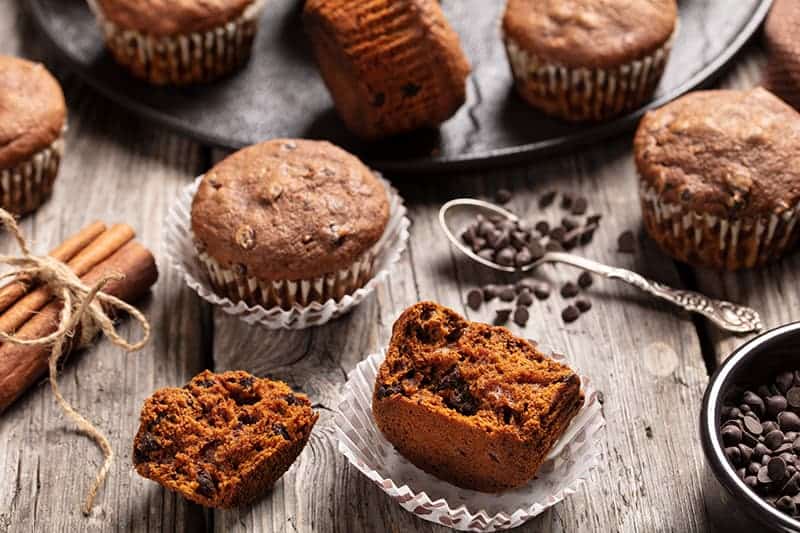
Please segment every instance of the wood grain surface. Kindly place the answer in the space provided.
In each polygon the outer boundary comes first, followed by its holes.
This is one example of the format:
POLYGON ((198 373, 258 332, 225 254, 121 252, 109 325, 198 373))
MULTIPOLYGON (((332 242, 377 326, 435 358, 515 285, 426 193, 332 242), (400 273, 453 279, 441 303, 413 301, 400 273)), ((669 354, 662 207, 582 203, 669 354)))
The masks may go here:
MULTIPOLYGON (((666 259, 642 232, 629 134, 570 156, 540 161, 525 168, 494 170, 446 181, 421 179, 395 183, 408 203, 412 224, 410 248, 387 284, 350 315, 319 328, 295 332, 255 328, 211 308, 194 295, 165 262, 161 234, 166 212, 177 191, 221 155, 165 132, 111 105, 69 74, 43 50, 16 0, 0 0, 0 53, 21 55, 45 61, 64 84, 70 111, 66 158, 52 199, 22 226, 38 250, 46 250, 90 220, 125 221, 136 228, 139 239, 157 255, 161 278, 143 308, 155 327, 151 344, 140 353, 126 355, 105 340, 71 359, 61 375, 64 395, 109 436, 118 456, 92 516, 84 519, 78 507, 101 459, 99 451, 64 419, 47 386, 35 387, 0 417, 0 532, 45 531, 235 531, 296 532, 448 531, 408 514, 346 462, 334 441, 333 416, 349 371, 363 358, 386 344, 393 320, 404 307, 422 299, 434 299, 479 320, 491 321, 495 304, 475 312, 465 307, 465 292, 472 287, 505 279, 461 259, 446 244, 435 217, 440 204, 459 196, 490 197, 501 186, 516 192, 509 208, 529 219, 560 220, 559 208, 539 212, 536 198, 552 187, 588 196, 591 210, 604 218, 592 244, 580 250, 591 258, 632 269, 675 286, 688 286, 757 307, 770 327, 798 318, 797 255, 759 272, 721 276, 680 266, 666 259), (135 474, 129 456, 141 404, 157 387, 181 385, 202 368, 241 369, 278 378, 308 393, 321 415, 307 448, 289 471, 264 498, 252 506, 230 511, 204 511, 135 474), (638 235, 638 251, 631 256, 616 252, 616 236, 627 228, 638 235)), ((597 280, 589 292, 594 308, 574 324, 564 325, 559 315, 564 303, 557 291, 546 301, 534 303, 528 328, 512 330, 564 352, 603 393, 607 428, 601 433, 603 462, 578 493, 522 527, 518 531, 557 532, 665 531, 700 532, 712 529, 703 496, 703 460, 697 436, 697 416, 709 369, 745 339, 719 336, 712 327, 614 282, 597 280)), ((758 82, 765 58, 757 42, 750 46, 722 84, 744 88, 758 82)), ((547 267, 535 275, 556 285, 579 275, 567 267, 547 267)), ((1 236, 0 250, 13 250, 11 238, 1 236)), ((125 323, 120 330, 134 334, 125 323)))

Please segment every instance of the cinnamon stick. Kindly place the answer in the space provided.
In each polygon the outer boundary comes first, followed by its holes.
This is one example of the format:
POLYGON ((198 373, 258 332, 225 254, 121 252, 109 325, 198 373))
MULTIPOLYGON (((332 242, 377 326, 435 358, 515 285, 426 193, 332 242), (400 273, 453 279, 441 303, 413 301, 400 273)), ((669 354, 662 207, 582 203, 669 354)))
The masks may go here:
MULTIPOLYGON (((96 221, 70 237, 57 247, 49 252, 50 256, 63 262, 69 261, 85 248, 106 230, 106 225, 100 221, 96 221)), ((29 287, 30 280, 28 276, 18 276, 11 282, 0 288, 0 313, 5 311, 26 294, 29 287)))
MULTIPOLYGON (((130 226, 123 224, 117 224, 105 231, 81 251, 66 263, 79 276, 83 275, 117 251, 125 244, 133 239, 135 232, 130 226)), ((0 331, 11 333, 15 331, 26 322, 52 299, 52 294, 47 288, 41 287, 29 293, 20 299, 10 308, 0 315, 0 331)))
MULTIPOLYGON (((132 241, 127 243, 105 260, 93 268, 81 278, 86 285, 90 286, 109 273, 115 272, 123 274, 124 278, 120 280, 111 280, 105 285, 103 292, 117 297, 129 303, 144 295, 155 282, 158 275, 154 259, 151 253, 139 243, 132 241)), ((0 346, 0 413, 12 403, 27 389, 47 373, 50 346, 24 346, 5 343, 0 346)), ((17 333, 19 337, 26 339, 40 338, 53 333, 57 328, 62 302, 54 300, 26 322, 17 333)), ((80 339, 80 333, 76 332, 73 339, 80 339)), ((77 349, 76 345, 69 349, 77 349)))

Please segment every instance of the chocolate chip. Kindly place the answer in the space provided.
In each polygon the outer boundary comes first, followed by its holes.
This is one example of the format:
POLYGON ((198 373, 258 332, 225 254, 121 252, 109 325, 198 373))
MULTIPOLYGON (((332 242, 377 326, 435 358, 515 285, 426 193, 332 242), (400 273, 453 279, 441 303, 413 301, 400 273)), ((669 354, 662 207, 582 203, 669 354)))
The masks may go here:
POLYGON ((481 250, 476 254, 480 257, 488 261, 493 262, 495 261, 495 251, 489 248, 488 248, 481 250))
POLYGON ((597 227, 596 225, 588 225, 581 230, 580 237, 580 243, 584 245, 589 244, 592 240, 597 227))
POLYGON ((498 265, 505 266, 513 266, 515 261, 516 253, 514 249, 510 247, 506 247, 499 251, 496 256, 495 261, 498 265))
POLYGON ((778 457, 772 457, 767 465, 768 473, 771 480, 776 482, 781 481, 785 478, 786 472, 786 463, 782 458, 778 457))
POLYGON ((781 428, 784 432, 791 431, 793 432, 800 431, 800 417, 793 412, 789 411, 782 411, 777 416, 777 420, 781 428))
POLYGON ((784 396, 776 395, 772 395, 765 398, 764 403, 767 416, 775 417, 782 411, 784 411, 787 407, 787 401, 784 396))
POLYGON ((492 232, 496 230, 495 225, 491 222, 487 220, 482 220, 484 221, 479 222, 477 229, 477 235, 481 237, 485 238, 492 232))
POLYGON ((407 98, 413 97, 417 95, 421 90, 421 86, 417 84, 409 82, 402 86, 402 90, 403 96, 407 98))
POLYGON ((529 319, 529 312, 527 308, 522 306, 518 306, 514 312, 513 320, 518 326, 524 327, 527 323, 529 319))
POLYGON ((767 466, 762 466, 759 470, 757 475, 757 479, 760 484, 770 484, 772 481, 769 475, 768 471, 767 466))
POLYGON ((589 311, 591 309, 592 305, 590 301, 583 299, 580 299, 576 300, 575 305, 581 313, 585 313, 589 311))
POLYGON ((721 435, 724 442, 726 446, 732 446, 737 445, 741 442, 742 438, 742 431, 738 427, 734 426, 725 426, 721 431, 721 435))
POLYGON ((513 301, 516 295, 516 292, 514 287, 510 285, 506 285, 501 287, 498 294, 500 299, 505 302, 509 302, 513 301))
POLYGON ((759 421, 751 417, 746 417, 743 421, 744 428, 749 432, 754 435, 759 435, 763 432, 764 428, 759 421))
POLYGON ((288 405, 293 406, 291 405, 296 405, 298 401, 296 396, 292 393, 290 393, 286 395, 285 400, 286 401, 288 405))
POLYGON ((570 305, 563 309, 561 315, 564 322, 569 323, 574 322, 580 315, 580 311, 574 306, 570 305))
POLYGON ((529 289, 525 288, 518 294, 517 299, 517 305, 527 306, 525 307, 532 305, 533 301, 533 297, 529 289))
POLYGON ((542 220, 538 222, 537 222, 535 226, 535 229, 539 232, 541 236, 546 236, 549 234, 550 228, 549 224, 546 220, 542 220))
POLYGON ((553 204, 557 194, 557 190, 549 190, 540 196, 538 204, 540 208, 546 208, 553 204))
POLYGON ((751 408, 759 417, 764 414, 765 408, 764 402, 760 396, 756 394, 751 391, 746 391, 743 396, 743 400, 745 404, 751 408))
POLYGON ((382 384, 378 386, 377 393, 377 398, 382 399, 386 398, 395 394, 399 394, 402 390, 400 383, 393 383, 391 384, 382 384))
POLYGON ((549 240, 545 247, 545 250, 549 252, 552 251, 558 252, 563 251, 563 246, 557 241, 553 240, 549 240))
POLYGON ((723 449, 726 456, 731 463, 736 466, 741 464, 741 452, 737 446, 733 446, 723 449))
POLYGON ((764 437, 764 443, 769 449, 773 450, 777 449, 783 443, 784 435, 782 431, 778 430, 774 430, 767 433, 764 437))
POLYGON ((494 324, 497 325, 503 325, 507 323, 511 314, 512 310, 508 308, 502 308, 495 311, 495 315, 494 324))
POLYGON ((592 225, 597 225, 602 218, 602 214, 591 214, 593 215, 589 215, 586 219, 586 222, 587 226, 592 225))
POLYGON ((583 215, 586 213, 588 206, 588 200, 584 197, 577 197, 574 201, 570 212, 574 215, 583 215))
POLYGON ((560 292, 561 296, 565 298, 572 298, 576 296, 579 292, 579 288, 575 283, 571 282, 567 282, 561 287, 560 292))
POLYGON ((531 253, 528 248, 524 248, 517 252, 514 259, 514 263, 516 267, 521 267, 529 265, 534 261, 533 257, 531 253))
POLYGON ((578 285, 582 288, 585 289, 591 286, 593 282, 592 276, 589 272, 583 271, 579 276, 577 280, 578 285))
POLYGON ((789 388, 786 393, 786 397, 788 405, 794 408, 800 408, 800 387, 794 386, 789 388))
POLYGON ((533 290, 534 295, 537 299, 542 300, 549 298, 551 291, 550 286, 543 282, 539 282, 541 283, 537 283, 533 290))
POLYGON ((793 384, 794 380, 794 373, 790 371, 786 371, 781 373, 776 376, 775 382, 779 390, 782 394, 786 394, 786 393, 793 384))
POLYGON ((792 497, 788 496, 783 496, 775 502, 775 507, 782 512, 790 515, 794 515, 797 511, 796 503, 792 497))
POLYGON ((501 188, 496 191, 495 198, 496 203, 503 205, 509 202, 512 198, 512 194, 508 189, 501 188))
POLYGON ((379 92, 374 95, 372 100, 371 102, 372 106, 376 107, 380 107, 384 105, 385 101, 385 95, 383 92, 379 92))
POLYGON ((578 227, 579 225, 578 221, 570 217, 564 217, 562 220, 562 227, 563 227, 568 231, 572 230, 578 227))
POLYGON ((563 193, 562 196, 561 204, 561 208, 568 210, 572 208, 573 203, 574 199, 573 195, 569 193, 563 193))
POLYGON ((483 302, 483 297, 482 292, 478 289, 471 289, 467 294, 467 302, 468 306, 474 310, 478 310, 483 302))
POLYGON ((482 292, 484 301, 488 302, 497 297, 499 290, 497 286, 492 284, 488 284, 482 288, 482 292))
POLYGON ((277 422, 273 424, 272 429, 273 435, 278 435, 282 436, 286 440, 292 440, 286 428, 282 423, 277 422))
POLYGON ((160 444, 156 436, 149 432, 145 432, 137 441, 137 445, 134 451, 135 459, 136 463, 140 463, 148 461, 151 453, 157 451, 161 448, 160 444))
POLYGON ((546 251, 544 246, 542 246, 541 241, 537 239, 532 239, 528 244, 528 249, 530 253, 533 260, 537 260, 543 257, 546 251))
POLYGON ((487 242, 490 247, 496 250, 499 250, 508 246, 510 241, 508 232, 496 229, 491 231, 487 237, 487 242))
POLYGON ((447 406, 466 416, 474 415, 478 411, 479 404, 476 398, 472 395, 466 382, 461 375, 457 366, 455 366, 442 377, 437 388, 437 392, 443 392, 444 401, 447 406))
POLYGON ((197 493, 210 498, 216 491, 216 484, 212 476, 204 469, 200 468, 197 472, 196 479, 198 486, 196 490, 197 493))
POLYGON ((563 241, 566 234, 565 228, 559 226, 552 229, 549 234, 550 239, 559 242, 563 241))
POLYGON ((509 241, 511 245, 518 251, 526 248, 527 247, 530 236, 529 234, 522 231, 512 231, 510 234, 509 241))
POLYGON ((636 245, 634 233, 630 230, 626 230, 620 234, 617 241, 618 245, 618 251, 621 253, 634 253, 636 249, 636 245))
POLYGON ((566 233, 561 243, 563 247, 567 250, 571 250, 577 246, 582 230, 576 229, 566 233))

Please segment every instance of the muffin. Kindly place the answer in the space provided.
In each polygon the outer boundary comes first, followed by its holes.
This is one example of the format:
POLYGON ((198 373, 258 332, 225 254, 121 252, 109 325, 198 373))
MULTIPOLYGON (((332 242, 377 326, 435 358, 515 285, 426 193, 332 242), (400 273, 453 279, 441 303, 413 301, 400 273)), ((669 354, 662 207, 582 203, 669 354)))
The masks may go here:
POLYGON ((528 341, 514 336, 505 328, 467 321, 452 310, 431 302, 422 302, 407 308, 395 323, 387 355, 377 374, 373 396, 373 414, 380 430, 403 456, 423 470, 460 487, 487 492, 497 492, 524 485, 532 479, 548 453, 583 405, 580 379, 570 368, 545 356, 528 341))
POLYGON ((208 273, 215 292, 230 299, 268 308, 302 306, 331 299, 337 301, 361 287, 372 277, 379 242, 387 225, 389 214, 388 191, 375 174, 354 156, 327 142, 277 139, 240 150, 213 167, 204 177, 193 200, 191 212, 191 227, 201 261, 208 273))
POLYGON ((769 54, 769 59, 767 71, 767 85, 770 90, 796 108, 800 108, 800 44, 796 37, 797 29, 800 25, 800 4, 793 0, 775 0, 763 28, 769 54))
POLYGON ((217 375, 207 370, 194 377, 184 388, 167 388, 159 390, 146 400, 140 418, 140 426, 134 441, 133 462, 137 472, 192 501, 207 507, 228 508, 247 504, 259 497, 283 475, 297 458, 307 442, 318 416, 312 409, 307 396, 295 393, 283 382, 257 378, 243 371, 230 371, 217 375))
POLYGON ((466 82, 470 69, 456 34, 447 22, 437 0, 308 0, 305 5, 304 22, 322 75, 342 119, 350 130, 364 139, 375 139, 424 127, 436 127, 453 115, 466 100, 466 82))
POLYGON ((746 91, 728 90, 704 91, 691 93, 657 110, 647 113, 640 123, 634 139, 635 162, 639 174, 641 206, 646 230, 666 253, 681 261, 720 270, 731 270, 760 266, 783 255, 797 240, 797 206, 800 199, 800 114, 762 87, 746 91))
POLYGON ((64 146, 63 135, 66 125, 66 107, 63 93, 59 84, 43 65, 18 58, 0 55, 0 207, 18 215, 24 215, 36 209, 50 196, 59 168, 64 146))
POLYGON ((503 20, 504 40, 517 91, 526 102, 550 115, 571 121, 604 120, 640 107, 651 98, 662 76, 671 49, 672 39, 677 26, 677 6, 675 0, 633 0, 622 3, 616 0, 508 0, 503 20))
POLYGON ((213 81, 234 71, 249 59, 264 0, 89 0, 105 38, 106 46, 115 60, 135 76, 156 85, 187 85, 213 81))

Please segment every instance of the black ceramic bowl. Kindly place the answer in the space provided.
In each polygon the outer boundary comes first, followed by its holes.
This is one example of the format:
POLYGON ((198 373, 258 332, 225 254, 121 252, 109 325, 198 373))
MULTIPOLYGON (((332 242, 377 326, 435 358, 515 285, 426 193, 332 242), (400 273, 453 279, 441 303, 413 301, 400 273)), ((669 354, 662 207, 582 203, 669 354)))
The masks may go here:
POLYGON ((777 510, 748 488, 739 478, 725 456, 719 428, 722 416, 723 401, 736 385, 765 383, 781 370, 800 369, 800 321, 782 326, 759 335, 736 350, 721 366, 712 377, 704 396, 700 420, 700 434, 707 465, 711 472, 706 478, 706 496, 711 518, 721 531, 761 531, 800 532, 800 522, 777 510))

